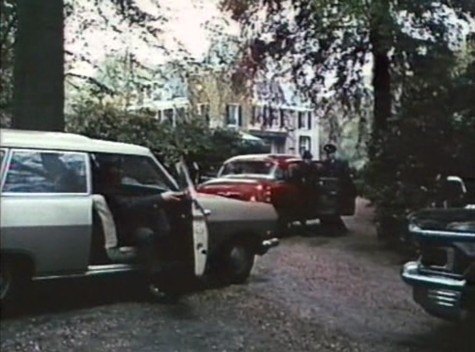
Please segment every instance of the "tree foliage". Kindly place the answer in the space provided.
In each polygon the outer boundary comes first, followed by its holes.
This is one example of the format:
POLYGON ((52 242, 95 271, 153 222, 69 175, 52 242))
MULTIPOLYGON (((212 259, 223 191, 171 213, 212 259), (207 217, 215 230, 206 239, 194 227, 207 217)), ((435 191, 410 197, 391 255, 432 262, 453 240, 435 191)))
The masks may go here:
POLYGON ((17 21, 16 14, 16 7, 13 1, 7 0, 1 2, 0 7, 0 126, 3 127, 9 126, 12 118, 13 82, 13 66, 14 60, 13 49, 15 41, 16 25, 17 21))
POLYGON ((342 115, 335 117, 341 121, 343 115, 353 115, 373 101, 370 122, 373 137, 368 142, 369 162, 366 169, 366 181, 371 190, 370 195, 377 207, 377 219, 381 222, 389 216, 401 217, 410 210, 427 204, 427 189, 432 187, 436 174, 455 173, 474 176, 473 152, 475 135, 473 102, 474 90, 473 72, 474 57, 469 55, 465 60, 464 69, 460 70, 459 55, 475 8, 472 0, 442 0, 432 1, 390 0, 357 1, 345 0, 296 0, 292 1, 262 0, 257 2, 242 0, 224 0, 223 5, 242 23, 249 42, 248 56, 244 63, 252 74, 270 67, 282 74, 290 75, 296 84, 302 88, 324 115, 336 108, 342 115))
POLYGON ((197 162, 205 171, 234 155, 246 152, 247 147, 240 138, 238 132, 221 129, 211 130, 201 118, 189 116, 185 119, 178 120, 175 126, 167 122, 158 123, 153 114, 146 112, 128 112, 109 104, 102 104, 91 101, 75 106, 73 113, 67 116, 66 127, 68 132, 78 133, 94 138, 137 144, 148 147, 170 168, 183 156, 187 160, 197 162))

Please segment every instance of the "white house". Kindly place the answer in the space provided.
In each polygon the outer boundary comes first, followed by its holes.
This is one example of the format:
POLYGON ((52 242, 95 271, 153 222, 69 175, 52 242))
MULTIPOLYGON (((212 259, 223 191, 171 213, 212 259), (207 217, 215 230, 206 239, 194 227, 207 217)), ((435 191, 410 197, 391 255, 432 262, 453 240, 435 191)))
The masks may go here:
POLYGON ((256 84, 254 93, 255 99, 253 103, 252 115, 248 122, 247 128, 249 133, 265 139, 271 144, 271 149, 272 153, 299 154, 306 150, 310 151, 313 155, 315 159, 319 159, 319 146, 320 142, 319 137, 319 118, 315 111, 309 103, 304 101, 291 84, 273 81, 269 82, 264 81, 256 84))

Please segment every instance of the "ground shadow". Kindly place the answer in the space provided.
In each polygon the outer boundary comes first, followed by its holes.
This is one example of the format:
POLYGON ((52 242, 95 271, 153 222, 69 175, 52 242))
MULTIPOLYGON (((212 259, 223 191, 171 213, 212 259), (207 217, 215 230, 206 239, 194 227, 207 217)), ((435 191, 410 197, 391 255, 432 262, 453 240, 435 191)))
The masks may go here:
POLYGON ((119 303, 149 302, 158 304, 177 305, 176 315, 183 317, 179 309, 183 303, 182 298, 189 294, 203 290, 224 287, 221 283, 209 279, 202 281, 185 277, 182 281, 176 280, 173 285, 171 295, 164 297, 155 297, 149 293, 147 282, 143 276, 133 275, 124 275, 115 277, 67 279, 39 282, 32 282, 25 293, 15 301, 7 306, 2 307, 1 314, 1 319, 6 320, 23 316, 34 316, 38 315, 64 312, 119 303))
POLYGON ((475 351, 475 322, 467 322, 450 323, 448 322, 438 325, 435 329, 424 334, 412 335, 398 342, 401 347, 409 347, 413 348, 417 347, 418 350, 446 352, 458 351, 463 352, 471 352, 475 351))

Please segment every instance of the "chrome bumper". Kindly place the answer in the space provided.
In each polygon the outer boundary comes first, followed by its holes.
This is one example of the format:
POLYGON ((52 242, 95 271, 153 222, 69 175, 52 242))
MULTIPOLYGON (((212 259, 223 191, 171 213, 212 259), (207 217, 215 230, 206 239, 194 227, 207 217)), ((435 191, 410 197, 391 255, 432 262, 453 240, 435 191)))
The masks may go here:
POLYGON ((414 300, 424 308, 428 313, 441 318, 451 320, 460 320, 465 318, 467 314, 462 305, 462 297, 464 289, 466 285, 466 280, 449 278, 443 276, 429 275, 420 273, 418 262, 409 262, 404 265, 401 275, 405 282, 413 287, 414 300))

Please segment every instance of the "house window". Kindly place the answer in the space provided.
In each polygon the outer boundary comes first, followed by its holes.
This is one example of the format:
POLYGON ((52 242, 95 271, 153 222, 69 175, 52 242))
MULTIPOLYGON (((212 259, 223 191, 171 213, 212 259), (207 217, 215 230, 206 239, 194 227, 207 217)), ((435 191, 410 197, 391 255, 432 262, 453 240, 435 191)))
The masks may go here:
POLYGON ((279 114, 277 109, 274 108, 270 108, 269 110, 270 114, 269 121, 269 126, 272 127, 277 127, 278 125, 279 114))
POLYGON ((269 126, 270 124, 270 117, 269 119, 270 111, 269 113, 270 108, 268 106, 264 106, 262 116, 263 114, 262 125, 265 126, 269 126))
POLYGON ((209 124, 210 120, 210 107, 208 103, 201 103, 197 105, 198 109, 198 115, 203 118, 204 118, 207 123, 209 124))
POLYGON ((226 108, 226 125, 231 126, 239 127, 242 126, 242 109, 240 105, 238 104, 228 104, 226 108))
POLYGON ((307 129, 311 130, 312 128, 312 112, 308 112, 307 115, 307 129))
POLYGON ((157 110, 156 113, 155 118, 156 118, 158 122, 162 122, 163 120, 163 111, 161 110, 157 110))
POLYGON ((304 151, 309 150, 307 151, 311 151, 311 138, 308 136, 300 136, 299 139, 299 150, 301 155, 302 155, 304 151))
POLYGON ((253 106, 252 112, 251 125, 259 125, 263 122, 264 116, 263 117, 264 111, 264 110, 262 106, 253 106))
POLYGON ((301 129, 305 128, 305 113, 300 111, 299 113, 298 111, 298 128, 301 129))
POLYGON ((176 116, 179 120, 180 119, 184 120, 186 116, 186 109, 183 107, 179 107, 181 108, 176 108, 176 116))
POLYGON ((163 112, 163 120, 165 120, 171 123, 174 123, 174 110, 170 108, 171 109, 165 109, 163 112))
POLYGON ((279 124, 280 128, 282 128, 286 127, 286 111, 284 109, 280 109, 279 115, 279 119, 280 123, 279 124))
POLYGON ((258 119, 258 108, 257 106, 253 106, 252 109, 252 114, 250 123, 251 125, 255 125, 257 123, 258 119))

